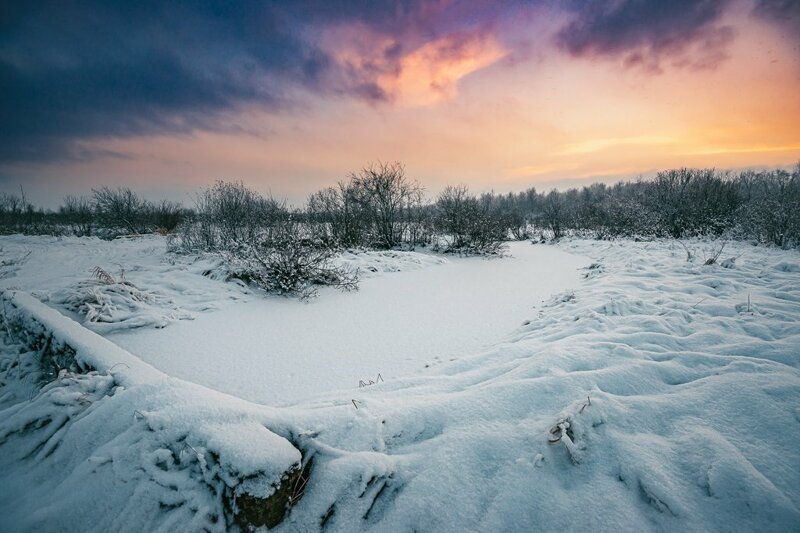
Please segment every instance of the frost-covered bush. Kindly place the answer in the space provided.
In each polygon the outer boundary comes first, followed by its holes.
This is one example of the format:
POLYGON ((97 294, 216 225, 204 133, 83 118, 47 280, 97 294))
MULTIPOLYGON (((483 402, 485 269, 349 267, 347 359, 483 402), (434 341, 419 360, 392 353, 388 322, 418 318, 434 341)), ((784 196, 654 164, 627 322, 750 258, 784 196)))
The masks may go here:
POLYGON ((761 241, 787 248, 800 245, 800 163, 792 173, 780 170, 768 173, 743 173, 740 179, 742 194, 747 200, 740 211, 737 230, 740 235, 755 238, 761 241))
POLYGON ((264 235, 254 243, 241 244, 238 248, 224 253, 230 277, 252 283, 270 293, 298 296, 305 300, 316 296, 318 286, 332 286, 348 291, 357 289, 358 273, 345 266, 337 266, 332 261, 338 250, 328 242, 312 234, 300 223, 288 219, 275 227, 269 235, 264 235))
POLYGON ((335 187, 327 188, 309 196, 307 211, 309 220, 314 222, 325 236, 335 240, 343 247, 366 247, 382 249, 390 249, 403 244, 415 244, 419 239, 422 226, 420 218, 422 199, 422 189, 418 182, 406 176, 404 164, 397 162, 387 163, 377 162, 368 164, 358 171, 351 173, 346 181, 341 182, 335 187))
POLYGON ((85 325, 104 332, 141 327, 164 327, 174 320, 191 318, 191 315, 178 308, 171 299, 157 292, 139 288, 133 283, 125 279, 123 271, 117 278, 97 266, 91 279, 82 281, 70 288, 61 291, 52 296, 52 301, 83 317, 85 325))
POLYGON ((112 189, 108 187, 101 188, 92 190, 94 208, 98 224, 105 230, 110 238, 122 234, 141 234, 152 230, 148 214, 151 208, 150 204, 130 189, 126 188, 112 189))
POLYGON ((196 198, 195 216, 182 224, 177 234, 170 242, 170 247, 175 251, 187 253, 202 251, 222 251, 231 250, 241 247, 243 243, 251 243, 258 239, 280 220, 286 216, 286 211, 283 205, 271 198, 266 198, 246 187, 240 182, 231 182, 217 181, 214 185, 200 192, 196 198))
POLYGON ((445 252, 475 255, 497 255, 503 251, 503 243, 507 235, 507 228, 500 224, 496 217, 492 217, 486 206, 481 204, 474 196, 470 195, 465 185, 446 187, 437 200, 434 226, 436 230, 443 238, 436 243, 438 248, 445 252))

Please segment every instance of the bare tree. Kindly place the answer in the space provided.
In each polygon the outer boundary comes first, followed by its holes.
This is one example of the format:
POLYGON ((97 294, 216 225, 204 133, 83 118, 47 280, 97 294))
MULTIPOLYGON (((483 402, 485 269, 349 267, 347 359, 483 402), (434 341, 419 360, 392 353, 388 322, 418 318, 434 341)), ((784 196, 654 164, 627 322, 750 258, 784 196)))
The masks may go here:
POLYGON ((146 214, 150 209, 150 204, 128 188, 122 188, 112 189, 108 187, 103 187, 99 189, 92 189, 95 212, 101 225, 106 228, 136 234, 146 233, 149 229, 146 214))
POLYGON ((367 209, 373 224, 375 245, 382 248, 392 248, 399 244, 405 231, 405 226, 402 222, 404 212, 419 204, 421 197, 421 187, 417 182, 408 178, 405 174, 405 168, 400 162, 386 163, 379 162, 366 165, 357 173, 350 176, 352 184, 356 187, 356 192, 360 200, 367 209))
POLYGON ((545 198, 543 209, 543 218, 553 233, 554 240, 562 237, 565 223, 565 202, 561 195, 554 188, 545 198))
POLYGON ((487 255, 496 254, 502 251, 502 244, 505 239, 506 228, 498 218, 491 216, 489 203, 481 202, 469 193, 466 185, 447 186, 439 196, 436 203, 435 228, 450 240, 445 246, 446 251, 487 255))
POLYGON ((92 232, 94 220, 94 213, 91 199, 85 196, 66 196, 58 211, 63 217, 65 223, 70 224, 74 233, 79 236, 90 236, 92 232))

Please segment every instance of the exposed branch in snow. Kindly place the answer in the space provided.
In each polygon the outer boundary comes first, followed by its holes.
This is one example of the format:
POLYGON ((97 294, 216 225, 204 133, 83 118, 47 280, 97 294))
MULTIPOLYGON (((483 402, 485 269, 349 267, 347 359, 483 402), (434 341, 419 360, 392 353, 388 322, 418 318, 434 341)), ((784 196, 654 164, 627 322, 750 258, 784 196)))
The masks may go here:
POLYGON ((721 255, 725 247, 726 243, 725 241, 721 244, 720 248, 704 261, 704 265, 711 265, 715 264, 721 255))

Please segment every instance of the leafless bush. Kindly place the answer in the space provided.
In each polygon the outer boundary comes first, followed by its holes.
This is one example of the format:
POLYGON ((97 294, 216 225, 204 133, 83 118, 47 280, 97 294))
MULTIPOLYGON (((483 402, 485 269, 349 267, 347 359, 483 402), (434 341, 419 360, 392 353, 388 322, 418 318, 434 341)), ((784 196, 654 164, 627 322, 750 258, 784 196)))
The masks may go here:
POLYGON ((243 182, 231 182, 217 181, 213 186, 200 193, 197 200, 197 214, 199 218, 206 218, 218 231, 218 237, 223 247, 252 240, 258 235, 263 227, 268 226, 273 222, 276 215, 282 210, 282 206, 273 200, 265 198, 256 192, 244 186, 243 182))
POLYGON ((305 300, 316 297, 318 286, 332 286, 346 291, 357 290, 358 273, 345 267, 335 265, 332 261, 336 254, 336 248, 311 233, 300 223, 290 220, 285 220, 277 225, 269 235, 263 235, 254 243, 242 244, 237 248, 224 253, 230 272, 230 277, 252 283, 270 293, 297 296, 305 300))
POLYGON ((83 196, 65 196, 62 206, 58 210, 64 222, 70 225, 74 234, 80 236, 91 236, 94 224, 94 213, 92 201, 90 198, 83 196))
POLYGON ((366 245, 371 239, 371 217, 362 191, 352 182, 340 181, 336 187, 329 187, 311 195, 308 200, 307 211, 310 220, 314 225, 320 238, 333 241, 344 247, 356 247, 366 245))
POLYGON ((422 189, 418 183, 406 176, 404 167, 400 162, 386 163, 378 162, 369 164, 357 172, 349 174, 347 181, 341 182, 335 187, 327 188, 310 196, 307 209, 310 220, 320 225, 321 235, 331 239, 345 247, 363 246, 388 249, 410 241, 419 240, 421 227, 418 220, 422 198, 422 189))
POLYGON ((502 252, 505 228, 491 217, 486 207, 481 205, 477 199, 469 193, 466 185, 448 186, 439 196, 436 204, 435 229, 445 237, 447 243, 443 245, 443 251, 481 255, 494 255, 502 252))
POLYGON ((200 192, 196 199, 195 215, 180 226, 177 233, 170 243, 170 248, 174 251, 187 253, 202 251, 230 251, 264 238, 264 233, 268 234, 278 221, 286 216, 286 210, 282 204, 271 198, 266 198, 246 187, 240 182, 231 182, 217 181, 214 185, 200 192))
POLYGON ((169 233, 174 231, 185 217, 185 213, 183 208, 179 203, 166 200, 163 200, 151 206, 150 216, 156 229, 162 232, 169 233))
POLYGON ((753 236, 763 241, 785 248, 800 245, 800 162, 791 173, 781 170, 765 173, 743 173, 740 182, 745 201, 740 217, 738 230, 741 234, 753 236))
POLYGON ((26 200, 24 193, 17 195, 4 193, 0 195, 0 233, 28 233, 30 229, 36 228, 40 229, 42 225, 43 212, 35 210, 33 205, 26 200))
POLYGON ((147 214, 151 207, 149 203, 134 192, 128 188, 122 188, 112 189, 107 187, 92 190, 95 210, 100 226, 118 234, 122 233, 141 234, 153 230, 149 227, 147 214))

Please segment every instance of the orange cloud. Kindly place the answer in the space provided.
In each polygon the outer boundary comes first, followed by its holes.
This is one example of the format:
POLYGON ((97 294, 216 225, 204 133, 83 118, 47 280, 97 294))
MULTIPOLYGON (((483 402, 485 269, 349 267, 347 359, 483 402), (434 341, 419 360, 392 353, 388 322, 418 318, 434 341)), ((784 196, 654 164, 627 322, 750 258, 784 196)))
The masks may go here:
POLYGON ((376 32, 362 24, 351 24, 327 30, 321 37, 321 43, 340 68, 336 71, 345 73, 344 85, 352 92, 369 100, 383 100, 410 107, 431 105, 455 97, 459 80, 468 75, 493 64, 508 53, 494 35, 481 30, 453 33, 427 41, 410 35, 398 40, 376 32))
POLYGON ((456 34, 446 36, 430 42, 402 57, 399 62, 399 71, 378 76, 377 83, 386 93, 394 96, 400 104, 411 106, 422 106, 434 104, 452 98, 456 93, 457 82, 462 78, 494 63, 505 56, 507 52, 492 35, 456 34))
POLYGON ((659 146, 675 144, 679 141, 669 136, 636 136, 634 137, 608 138, 591 139, 590 140, 567 144, 557 151, 555 155, 575 155, 592 153, 612 148, 622 147, 645 146, 659 146))
POLYGON ((721 147, 717 146, 685 152, 685 155, 708 155, 731 154, 755 154, 777 152, 795 152, 800 153, 800 144, 793 144, 792 145, 760 146, 721 147))

